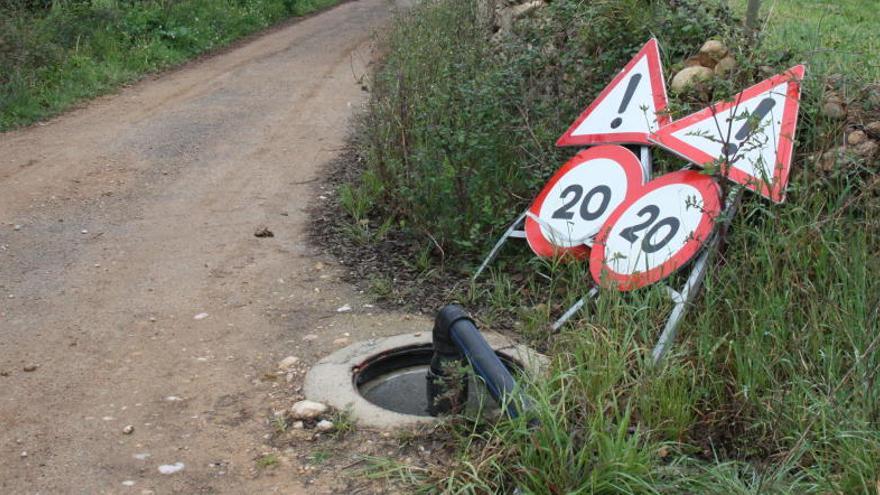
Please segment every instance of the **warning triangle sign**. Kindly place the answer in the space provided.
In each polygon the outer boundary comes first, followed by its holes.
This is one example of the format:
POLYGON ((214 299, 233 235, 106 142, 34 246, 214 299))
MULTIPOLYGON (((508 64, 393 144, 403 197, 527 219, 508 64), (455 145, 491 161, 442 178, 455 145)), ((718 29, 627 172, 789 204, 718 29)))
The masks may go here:
POLYGON ((667 103, 667 96, 659 54, 657 39, 650 39, 636 55, 577 119, 574 123, 557 142, 557 146, 571 146, 609 143, 618 144, 649 144, 648 135, 670 121, 664 113, 667 103))
POLYGON ((803 78, 805 69, 802 64, 749 88, 727 101, 716 103, 700 111, 662 127, 650 138, 653 142, 700 166, 716 163, 722 164, 725 177, 777 202, 783 202, 789 174, 800 98, 800 82, 803 78))

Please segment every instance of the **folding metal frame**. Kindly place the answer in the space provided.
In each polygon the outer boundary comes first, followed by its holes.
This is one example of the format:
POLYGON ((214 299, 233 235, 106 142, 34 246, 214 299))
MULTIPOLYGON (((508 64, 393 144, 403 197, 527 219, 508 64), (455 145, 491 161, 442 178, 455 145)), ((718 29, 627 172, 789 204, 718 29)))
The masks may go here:
MULTIPOLYGON (((742 190, 738 189, 727 198, 722 215, 722 221, 717 225, 714 233, 692 264, 690 273, 680 289, 676 290, 667 285, 667 293, 674 304, 663 330, 652 350, 652 358, 655 365, 660 363, 673 344, 682 321, 698 294, 713 256, 721 244, 723 235, 738 210, 742 190)), ((498 255, 502 247, 510 238, 525 239, 524 222, 530 211, 526 210, 513 222, 495 244, 471 279, 476 280, 488 266, 498 255)), ((599 288, 594 286, 580 299, 570 307, 552 324, 551 329, 556 332, 589 302, 599 296, 599 288)), ((650 148, 646 146, 640 146, 640 160, 648 181, 652 179, 652 168, 650 148)))

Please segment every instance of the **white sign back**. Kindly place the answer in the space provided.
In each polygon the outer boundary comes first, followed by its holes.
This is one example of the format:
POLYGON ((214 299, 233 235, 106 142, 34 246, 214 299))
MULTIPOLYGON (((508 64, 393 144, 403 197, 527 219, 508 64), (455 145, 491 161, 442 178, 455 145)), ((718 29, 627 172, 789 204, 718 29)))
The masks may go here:
POLYGON ((599 95, 557 142, 557 146, 588 145, 606 143, 620 143, 649 144, 648 135, 670 121, 664 113, 667 103, 667 98, 657 41, 652 38, 599 95))

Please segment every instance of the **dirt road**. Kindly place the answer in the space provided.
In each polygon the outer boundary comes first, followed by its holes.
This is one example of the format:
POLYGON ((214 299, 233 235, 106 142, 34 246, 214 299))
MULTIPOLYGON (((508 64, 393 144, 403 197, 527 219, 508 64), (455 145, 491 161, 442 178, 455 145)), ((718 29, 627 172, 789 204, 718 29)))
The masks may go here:
POLYGON ((305 475, 297 463, 309 445, 279 451, 279 467, 255 462, 271 450, 266 438, 273 407, 293 401, 300 373, 289 383, 271 378, 279 360, 293 354, 307 365, 350 340, 403 332, 428 322, 371 308, 364 297, 339 281, 341 267, 306 242, 307 207, 321 200, 316 184, 322 167, 342 146, 352 112, 367 99, 358 81, 372 57, 372 31, 386 23, 394 6, 385 0, 358 0, 272 32, 228 52, 134 86, 42 125, 0 137, 0 493, 343 493, 346 485, 332 472, 321 474, 321 466, 305 475), (159 466, 183 463, 182 471, 162 475, 159 466), (264 224, 275 237, 256 238, 253 233, 264 224), (348 303, 354 310, 340 314, 336 309, 348 303))

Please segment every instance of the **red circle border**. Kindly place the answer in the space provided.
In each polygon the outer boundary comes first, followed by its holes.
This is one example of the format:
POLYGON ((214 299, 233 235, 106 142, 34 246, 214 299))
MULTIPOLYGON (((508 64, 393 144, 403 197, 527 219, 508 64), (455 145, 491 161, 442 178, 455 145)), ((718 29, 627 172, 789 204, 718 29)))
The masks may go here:
POLYGON ((712 177, 692 170, 683 170, 664 175, 651 181, 642 188, 637 195, 620 205, 608 219, 598 233, 590 257, 590 270, 595 282, 600 285, 610 285, 620 291, 630 291, 656 282, 670 275, 690 261, 708 239, 714 229, 715 220, 720 213, 720 188, 712 177), (627 275, 614 272, 605 262, 605 242, 613 226, 633 204, 645 195, 657 189, 677 183, 684 183, 699 190, 703 201, 703 216, 698 226, 682 248, 662 264, 650 270, 627 275))
MULTIPOLYGON (((640 194, 644 186, 645 176, 638 157, 631 150, 619 145, 601 145, 582 150, 560 167, 557 171, 545 185, 527 211, 537 217, 547 196, 557 182, 571 170, 587 161, 601 158, 613 160, 623 168, 627 178, 627 193, 621 205, 626 204, 635 194, 640 194)), ((527 243, 535 254, 540 257, 560 257, 567 254, 577 260, 587 258, 590 254, 590 250, 585 244, 567 248, 554 245, 544 236, 538 223, 527 215, 525 219, 525 231, 527 243)))

